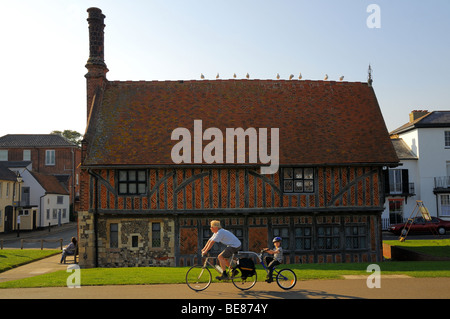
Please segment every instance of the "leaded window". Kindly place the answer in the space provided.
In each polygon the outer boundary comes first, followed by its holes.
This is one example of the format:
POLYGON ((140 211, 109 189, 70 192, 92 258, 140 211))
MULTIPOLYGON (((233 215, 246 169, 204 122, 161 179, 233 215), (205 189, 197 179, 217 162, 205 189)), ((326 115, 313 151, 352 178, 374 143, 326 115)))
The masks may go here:
POLYGON ((283 191, 286 193, 314 193, 314 168, 283 168, 283 191))
POLYGON ((119 170, 119 195, 138 195, 145 194, 147 189, 147 185, 146 170, 119 170))

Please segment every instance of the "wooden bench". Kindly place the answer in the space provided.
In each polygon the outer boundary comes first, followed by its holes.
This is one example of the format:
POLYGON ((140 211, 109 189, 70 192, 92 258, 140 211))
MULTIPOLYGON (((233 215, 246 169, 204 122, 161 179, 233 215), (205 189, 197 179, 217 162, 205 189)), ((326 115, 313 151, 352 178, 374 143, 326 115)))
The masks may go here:
POLYGON ((77 256, 79 252, 78 249, 78 244, 75 249, 75 253, 72 255, 65 255, 64 260, 64 264, 66 264, 67 258, 70 257, 73 259, 73 263, 76 264, 77 264, 77 256))

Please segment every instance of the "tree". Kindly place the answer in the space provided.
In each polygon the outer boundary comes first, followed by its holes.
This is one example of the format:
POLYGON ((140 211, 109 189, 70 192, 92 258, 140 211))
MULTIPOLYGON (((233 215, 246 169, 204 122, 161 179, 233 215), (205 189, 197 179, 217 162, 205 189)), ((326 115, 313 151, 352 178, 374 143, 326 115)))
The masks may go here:
POLYGON ((52 134, 59 135, 74 143, 78 146, 81 146, 82 135, 79 132, 70 130, 65 130, 61 132, 61 131, 56 130, 49 133, 52 134))

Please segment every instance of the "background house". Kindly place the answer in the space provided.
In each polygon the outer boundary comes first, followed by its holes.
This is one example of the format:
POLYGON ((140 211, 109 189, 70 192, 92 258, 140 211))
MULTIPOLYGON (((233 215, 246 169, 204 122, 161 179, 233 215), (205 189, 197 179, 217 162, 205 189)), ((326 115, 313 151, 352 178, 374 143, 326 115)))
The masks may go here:
POLYGON ((70 194, 70 203, 74 206, 78 203, 79 193, 79 172, 80 156, 81 152, 78 146, 59 135, 55 134, 9 134, 4 136, 0 137, 0 161, 8 161, 12 162, 21 161, 31 162, 31 170, 38 173, 55 176, 64 186, 70 194))
POLYGON ((0 163, 0 232, 8 232, 16 229, 16 225, 14 211, 15 210, 14 203, 17 199, 18 191, 19 188, 16 174, 8 169, 7 167, 0 163))
MULTIPOLYGON (((13 162, 9 168, 14 175, 20 174, 22 181, 20 184, 20 197, 17 195, 18 205, 16 215, 20 216, 20 230, 28 230, 45 227, 64 224, 69 222, 70 202, 68 192, 55 176, 38 173, 30 170, 26 167, 20 166, 17 162, 13 162)), ((6 161, 4 165, 9 164, 6 161)))
POLYGON ((410 118, 408 122, 390 133, 393 142, 400 160, 403 165, 389 171, 389 178, 390 188, 383 219, 396 215, 408 218, 412 212, 417 200, 422 200, 432 216, 450 220, 450 111, 437 111, 415 110, 410 113, 410 118))

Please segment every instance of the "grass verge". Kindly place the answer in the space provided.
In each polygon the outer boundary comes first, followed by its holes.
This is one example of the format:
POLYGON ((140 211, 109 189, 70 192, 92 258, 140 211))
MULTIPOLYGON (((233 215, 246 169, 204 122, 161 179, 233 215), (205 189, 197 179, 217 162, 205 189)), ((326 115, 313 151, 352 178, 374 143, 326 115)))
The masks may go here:
MULTIPOLYGON (((185 283, 185 275, 189 267, 153 267, 149 268, 139 267, 131 268, 105 268, 81 269, 81 286, 98 285, 135 285, 164 284, 185 283)), ((306 264, 302 265, 296 264, 285 266, 294 270, 299 280, 336 279, 342 279, 344 275, 362 275, 369 276, 367 269, 368 263, 360 263, 356 264, 306 264)), ((450 277, 450 261, 439 261, 437 262, 387 262, 379 263, 381 270, 381 275, 387 275, 402 274, 414 277, 450 277)), ((63 287, 67 285, 67 279, 71 274, 65 271, 57 271, 57 272, 46 274, 24 279, 0 283, 0 288, 54 287, 63 287)), ((265 280, 265 272, 262 268, 257 268, 259 282, 265 280)), ((218 274, 211 268, 213 278, 218 274)))
POLYGON ((437 257, 450 257, 450 239, 437 239, 435 240, 408 240, 401 242, 397 240, 383 241, 383 242, 392 246, 396 246, 414 251, 425 254, 437 257))
POLYGON ((34 261, 57 254, 62 252, 59 250, 40 250, 28 249, 24 250, 14 249, 5 249, 0 251, 0 272, 3 272, 12 268, 34 261))

